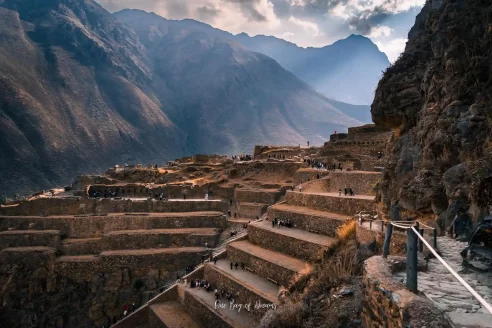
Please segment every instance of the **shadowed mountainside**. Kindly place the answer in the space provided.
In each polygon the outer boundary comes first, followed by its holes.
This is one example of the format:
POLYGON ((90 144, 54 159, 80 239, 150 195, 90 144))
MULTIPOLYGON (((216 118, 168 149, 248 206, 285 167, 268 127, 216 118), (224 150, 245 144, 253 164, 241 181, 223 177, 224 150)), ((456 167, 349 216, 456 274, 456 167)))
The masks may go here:
POLYGON ((234 41, 183 28, 171 28, 160 17, 150 25, 152 15, 140 12, 148 20, 146 26, 134 26, 137 34, 93 1, 57 0, 38 2, 23 0, 7 0, 0 3, 0 161, 3 175, 0 185, 2 193, 27 192, 55 185, 68 184, 69 178, 84 172, 97 172, 117 163, 127 162, 158 163, 194 152, 217 153, 248 152, 254 143, 304 143, 307 139, 316 144, 325 141, 333 130, 342 130, 361 123, 341 113, 334 102, 329 101, 268 57, 249 51, 234 41))
POLYGON ((398 203, 411 217, 438 218, 439 226, 443 229, 449 228, 456 216, 458 220, 457 227, 470 227, 486 215, 492 205, 492 107, 492 94, 490 74, 492 66, 492 7, 490 3, 477 0, 465 1, 433 0, 427 2, 410 32, 405 51, 397 62, 387 70, 378 86, 371 110, 375 124, 394 130, 396 138, 388 147, 389 157, 380 186, 379 200, 388 208, 398 203))

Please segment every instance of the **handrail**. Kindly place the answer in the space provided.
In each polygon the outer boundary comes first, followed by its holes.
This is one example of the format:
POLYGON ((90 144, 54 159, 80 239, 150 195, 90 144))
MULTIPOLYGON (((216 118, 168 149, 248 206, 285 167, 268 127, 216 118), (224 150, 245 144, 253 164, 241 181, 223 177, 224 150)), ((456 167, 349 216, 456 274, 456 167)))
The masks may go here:
POLYGON ((427 242, 414 227, 410 227, 417 236, 427 247, 433 254, 444 266, 470 293, 476 298, 479 303, 483 306, 492 314, 492 306, 481 297, 476 291, 451 268, 427 242))

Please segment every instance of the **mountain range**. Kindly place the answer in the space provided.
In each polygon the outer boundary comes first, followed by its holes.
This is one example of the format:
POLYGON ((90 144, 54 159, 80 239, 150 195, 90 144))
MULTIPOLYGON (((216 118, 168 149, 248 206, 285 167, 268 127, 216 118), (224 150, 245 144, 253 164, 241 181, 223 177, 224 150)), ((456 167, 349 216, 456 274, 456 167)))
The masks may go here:
MULTIPOLYGON (((271 36, 258 35, 252 37, 245 33, 235 35, 195 20, 187 19, 177 21, 165 19, 168 23, 202 31, 215 36, 233 39, 252 51, 264 54, 275 60, 283 67, 312 86, 328 98, 351 104, 368 105, 372 103, 375 90, 384 70, 390 65, 388 58, 369 38, 359 35, 353 35, 321 48, 302 48, 290 42, 271 36)), ((364 122, 372 122, 368 107, 358 107, 346 113, 364 122)), ((137 16, 138 10, 125 10, 115 13, 117 17, 125 16, 132 12, 137 16)))
POLYGON ((266 55, 251 51, 233 39, 221 36, 148 13, 128 10, 112 15, 92 0, 5 0, 0 2, 0 163, 3 175, 0 181, 0 193, 26 192, 67 183, 77 173, 99 172, 114 164, 126 162, 141 163, 161 163, 189 153, 249 153, 253 144, 304 144, 308 139, 313 144, 324 142, 334 130, 342 131, 361 122, 343 113, 341 108, 356 111, 358 107, 328 99, 266 55))

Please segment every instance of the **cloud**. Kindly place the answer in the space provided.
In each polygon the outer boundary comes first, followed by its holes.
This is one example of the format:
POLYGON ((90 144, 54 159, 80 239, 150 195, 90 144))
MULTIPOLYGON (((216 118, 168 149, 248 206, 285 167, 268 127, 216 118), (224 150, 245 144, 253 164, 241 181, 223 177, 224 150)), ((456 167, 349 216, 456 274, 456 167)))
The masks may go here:
POLYGON ((378 38, 383 36, 388 37, 390 36, 393 30, 390 27, 386 26, 375 26, 377 27, 372 27, 371 32, 369 35, 369 37, 378 38))
POLYGON ((213 21, 221 12, 219 9, 213 6, 207 6, 203 5, 205 6, 197 7, 195 10, 198 19, 207 22, 213 21))
POLYGON ((304 47, 322 47, 349 36, 354 33, 369 36, 391 58, 398 57, 398 51, 402 50, 410 28, 414 23, 420 7, 424 4, 426 0, 96 0, 108 10, 115 11, 127 8, 136 8, 155 13, 169 19, 178 19, 191 18, 210 24, 217 28, 236 34, 245 32, 252 36, 260 34, 276 36, 304 47))
POLYGON ((253 21, 262 22, 267 20, 267 17, 257 9, 258 4, 262 1, 258 0, 225 0, 223 1, 238 4, 241 9, 242 13, 249 19, 247 20, 253 21))
POLYGON ((288 20, 288 22, 289 22, 304 29, 304 31, 311 33, 315 36, 319 34, 319 29, 317 24, 315 23, 310 22, 301 20, 293 16, 290 16, 288 20))
POLYGON ((391 63, 393 63, 397 60, 399 55, 404 51, 406 45, 407 39, 399 38, 391 40, 390 40, 386 42, 382 41, 380 41, 376 42, 376 44, 380 50, 384 52, 388 57, 391 63))

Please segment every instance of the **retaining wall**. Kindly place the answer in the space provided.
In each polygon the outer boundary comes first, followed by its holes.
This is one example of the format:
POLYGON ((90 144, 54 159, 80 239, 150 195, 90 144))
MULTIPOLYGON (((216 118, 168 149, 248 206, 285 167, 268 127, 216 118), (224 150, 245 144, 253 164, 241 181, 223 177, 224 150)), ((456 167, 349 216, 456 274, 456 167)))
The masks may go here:
MULTIPOLYGON (((264 229, 254 224, 249 224, 247 229, 248 231, 248 240, 253 243, 269 249, 289 255, 295 255, 295 257, 305 260, 314 261, 322 256, 323 252, 328 247, 324 247, 318 244, 312 243, 308 241, 297 239, 287 236, 281 234, 277 234, 267 229, 264 229)), ((279 228, 282 229, 289 229, 287 228, 279 228)))
POLYGON ((282 209, 281 207, 271 206, 268 211, 268 216, 270 219, 277 218, 290 221, 295 227, 304 230, 311 230, 327 236, 335 237, 337 228, 345 223, 345 221, 338 218, 330 218, 325 215, 318 215, 315 213, 301 213, 286 209, 282 209))
POLYGON ((0 231, 8 230, 10 228, 21 230, 33 229, 38 230, 59 230, 65 237, 76 238, 82 238, 101 237, 108 232, 122 230, 157 229, 194 228, 211 228, 224 229, 227 225, 226 219, 221 212, 214 212, 192 213, 171 213, 147 215, 127 215, 123 214, 119 215, 97 216, 59 216, 47 217, 25 216, 6 216, 0 217, 0 231))
POLYGON ((124 199, 120 200, 112 199, 90 199, 64 198, 40 198, 23 202, 16 206, 0 207, 0 215, 9 216, 27 216, 31 215, 35 216, 56 215, 100 214, 115 213, 140 212, 185 212, 208 211, 218 211, 226 213, 228 208, 228 203, 224 201, 208 201, 204 200, 188 201, 183 201, 179 200, 173 201, 135 200, 124 199))
POLYGON ((351 216, 361 211, 370 211, 374 210, 376 205, 374 200, 368 200, 368 199, 333 196, 317 194, 312 194, 304 192, 301 193, 288 191, 286 195, 286 200, 289 205, 304 206, 315 209, 320 210, 347 215, 351 216))
POLYGON ((339 188, 343 190, 346 187, 351 187, 356 195, 375 195, 375 192, 373 190, 377 183, 380 179, 382 175, 381 173, 370 172, 350 171, 344 172, 331 172, 329 178, 329 191, 334 192, 338 192, 339 188))
POLYGON ((236 201, 248 203, 262 203, 271 205, 277 202, 281 197, 283 193, 282 191, 278 190, 257 189, 253 190, 245 189, 236 189, 235 193, 235 197, 236 201))
POLYGON ((388 261, 380 256, 374 256, 364 262, 363 283, 365 298, 365 302, 362 314, 363 327, 386 328, 427 327, 433 327, 440 328, 449 326, 442 313, 434 306, 430 300, 425 297, 414 294, 407 290, 403 284, 394 278, 390 262, 392 257, 388 257, 388 261))

